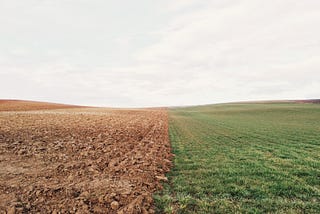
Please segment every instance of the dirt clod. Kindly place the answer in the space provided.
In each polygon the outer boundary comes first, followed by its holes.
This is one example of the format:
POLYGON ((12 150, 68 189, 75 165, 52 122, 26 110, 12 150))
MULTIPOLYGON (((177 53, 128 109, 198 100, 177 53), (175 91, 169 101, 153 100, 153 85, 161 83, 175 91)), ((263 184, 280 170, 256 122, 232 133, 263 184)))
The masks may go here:
POLYGON ((168 181, 168 178, 164 176, 156 176, 156 179, 160 181, 168 181))
POLYGON ((117 210, 119 207, 119 203, 117 201, 113 201, 111 204, 111 208, 114 210, 117 210))

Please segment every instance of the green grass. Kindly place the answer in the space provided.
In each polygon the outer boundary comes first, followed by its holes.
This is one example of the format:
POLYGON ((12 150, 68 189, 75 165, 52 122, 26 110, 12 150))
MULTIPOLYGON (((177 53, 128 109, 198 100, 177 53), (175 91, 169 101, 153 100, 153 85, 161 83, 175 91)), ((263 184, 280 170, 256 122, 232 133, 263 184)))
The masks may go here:
POLYGON ((232 104, 170 109, 170 118, 169 131, 174 155, 175 153, 174 167, 168 176, 170 182, 166 184, 163 191, 154 196, 158 213, 320 213, 320 105, 314 104, 232 104))

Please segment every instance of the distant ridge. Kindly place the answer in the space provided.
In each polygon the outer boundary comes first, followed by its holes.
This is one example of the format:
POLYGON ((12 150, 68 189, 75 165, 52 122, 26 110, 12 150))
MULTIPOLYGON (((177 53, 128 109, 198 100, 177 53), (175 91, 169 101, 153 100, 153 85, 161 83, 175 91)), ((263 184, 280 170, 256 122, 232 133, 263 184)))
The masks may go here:
POLYGON ((240 101, 236 102, 222 103, 220 104, 256 104, 254 103, 258 104, 279 103, 305 103, 320 104, 320 99, 307 99, 303 100, 266 100, 250 101, 240 101))
POLYGON ((301 103, 320 104, 320 99, 308 99, 302 100, 303 99, 299 100, 260 100, 242 101, 227 102, 215 103, 211 103, 196 105, 190 105, 172 106, 167 107, 170 108, 179 108, 198 107, 202 107, 215 105, 219 105, 236 104, 273 104, 271 103, 277 104, 284 103, 282 104, 289 103, 301 103))
MULTIPOLYGON (((24 100, 8 99, 0 99, 0 112, 3 111, 20 111, 43 110, 57 109, 76 108, 88 108, 91 106, 84 106, 65 104, 54 103, 37 101, 24 100)), ((167 108, 179 108, 190 107, 203 106, 225 104, 248 104, 281 103, 301 103, 320 104, 320 99, 308 99, 304 100, 270 100, 248 101, 240 101, 224 103, 209 104, 197 105, 177 106, 173 106, 167 108)), ((152 109, 156 108, 157 107, 153 107, 152 109)))
POLYGON ((16 100, 0 99, 0 111, 21 111, 40 110, 58 109, 73 108, 79 108, 84 106, 61 104, 45 102, 34 101, 20 100, 16 100))
POLYGON ((296 102, 301 103, 309 103, 320 104, 320 99, 310 99, 308 100, 296 100, 296 102))

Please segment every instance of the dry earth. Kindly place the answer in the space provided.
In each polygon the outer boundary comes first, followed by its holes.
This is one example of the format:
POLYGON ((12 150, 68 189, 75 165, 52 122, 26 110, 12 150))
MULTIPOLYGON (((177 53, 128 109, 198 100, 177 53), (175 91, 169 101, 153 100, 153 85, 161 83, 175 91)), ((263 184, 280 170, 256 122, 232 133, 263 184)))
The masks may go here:
POLYGON ((0 213, 126 213, 154 213, 152 193, 161 188, 161 182, 166 180, 165 175, 171 166, 171 150, 168 137, 168 116, 165 109, 132 110, 120 110, 97 108, 77 108, 71 109, 24 111, 0 111, 0 213))
POLYGON ((34 110, 38 110, 57 109, 76 108, 81 107, 79 106, 72 105, 58 104, 54 103, 38 102, 33 101, 15 100, 0 100, 0 111, 19 111, 34 110))

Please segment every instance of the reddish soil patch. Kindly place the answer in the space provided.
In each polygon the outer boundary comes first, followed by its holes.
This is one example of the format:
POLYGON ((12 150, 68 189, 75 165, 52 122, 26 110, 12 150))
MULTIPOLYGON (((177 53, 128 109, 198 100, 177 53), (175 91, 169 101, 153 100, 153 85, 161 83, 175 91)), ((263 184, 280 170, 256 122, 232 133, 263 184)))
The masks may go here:
POLYGON ((56 109, 75 108, 80 106, 71 105, 57 104, 53 103, 39 102, 32 101, 14 100, 0 100, 0 111, 17 111, 36 110, 56 109))
POLYGON ((115 110, 96 108, 79 108, 75 109, 37 111, 12 112, 0 112, 0 212, 17 213, 130 213, 154 213, 152 193, 161 188, 161 182, 166 180, 165 175, 171 166, 171 150, 168 137, 168 116, 165 109, 132 110, 115 110))

